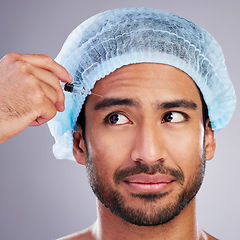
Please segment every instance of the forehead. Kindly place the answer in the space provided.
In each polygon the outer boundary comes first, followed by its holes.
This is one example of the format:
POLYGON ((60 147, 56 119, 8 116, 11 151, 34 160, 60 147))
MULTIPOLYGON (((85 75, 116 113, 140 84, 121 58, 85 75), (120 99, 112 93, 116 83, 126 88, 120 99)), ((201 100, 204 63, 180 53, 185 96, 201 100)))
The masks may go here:
MULTIPOLYGON (((186 98, 199 100, 200 96, 197 88, 193 80, 187 74, 180 70, 174 67, 167 65, 156 63, 141 63, 139 64, 135 64, 124 66, 116 70, 96 83, 92 91, 92 92, 103 96, 104 97, 114 97, 118 96, 125 97, 129 97, 133 98, 154 100, 156 97, 159 100, 173 100, 177 98, 186 98)), ((96 96, 92 95, 88 97, 91 98, 92 96, 96 96)))

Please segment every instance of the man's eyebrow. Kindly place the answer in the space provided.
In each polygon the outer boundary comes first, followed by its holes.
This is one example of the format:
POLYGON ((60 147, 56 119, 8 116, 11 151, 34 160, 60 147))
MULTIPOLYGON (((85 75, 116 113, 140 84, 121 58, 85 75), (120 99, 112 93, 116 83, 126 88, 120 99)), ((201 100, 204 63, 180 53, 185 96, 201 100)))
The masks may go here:
POLYGON ((110 107, 115 106, 119 106, 123 105, 130 106, 134 106, 138 107, 139 106, 139 102, 133 99, 129 98, 107 98, 103 100, 95 104, 97 105, 94 106, 94 110, 99 110, 110 107))
POLYGON ((178 108, 183 107, 181 108, 186 108, 196 110, 198 106, 195 102, 187 100, 178 100, 174 101, 164 102, 158 103, 156 108, 159 109, 163 109, 178 108))

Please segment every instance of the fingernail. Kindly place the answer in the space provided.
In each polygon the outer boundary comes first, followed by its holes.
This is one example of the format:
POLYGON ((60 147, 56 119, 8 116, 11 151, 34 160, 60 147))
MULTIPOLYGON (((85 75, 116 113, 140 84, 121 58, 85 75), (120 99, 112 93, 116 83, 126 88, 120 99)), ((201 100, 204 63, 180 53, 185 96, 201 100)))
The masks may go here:
POLYGON ((56 103, 55 108, 56 106, 57 111, 62 112, 66 109, 65 108, 64 104, 62 104, 56 103))
POLYGON ((65 109, 65 104, 61 105, 61 111, 64 111, 65 109))
POLYGON ((69 77, 69 79, 72 83, 73 79, 72 75, 68 73, 69 77))

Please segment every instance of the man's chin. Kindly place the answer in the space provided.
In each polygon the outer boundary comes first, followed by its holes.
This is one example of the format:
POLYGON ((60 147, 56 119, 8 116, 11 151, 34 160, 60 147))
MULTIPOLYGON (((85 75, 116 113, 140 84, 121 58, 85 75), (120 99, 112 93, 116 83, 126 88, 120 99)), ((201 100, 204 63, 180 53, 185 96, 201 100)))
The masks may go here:
POLYGON ((117 215, 125 221, 138 226, 144 226, 148 227, 153 226, 157 226, 165 224, 174 218, 183 210, 179 208, 179 204, 178 199, 173 202, 174 197, 171 198, 171 202, 167 200, 167 193, 163 194, 136 194, 130 198, 132 199, 125 198, 120 194, 115 192, 114 194, 112 193, 108 200, 111 199, 111 201, 106 201, 106 198, 102 199, 97 193, 97 196, 101 203, 113 213, 117 215))
POLYGON ((166 207, 161 207, 151 204, 150 204, 146 207, 141 208, 131 207, 127 207, 126 205, 123 209, 114 212, 117 214, 117 215, 126 221, 132 224, 139 226, 143 226, 150 227, 162 225, 167 223, 176 217, 181 211, 181 209, 176 209, 176 207, 172 208, 166 207))

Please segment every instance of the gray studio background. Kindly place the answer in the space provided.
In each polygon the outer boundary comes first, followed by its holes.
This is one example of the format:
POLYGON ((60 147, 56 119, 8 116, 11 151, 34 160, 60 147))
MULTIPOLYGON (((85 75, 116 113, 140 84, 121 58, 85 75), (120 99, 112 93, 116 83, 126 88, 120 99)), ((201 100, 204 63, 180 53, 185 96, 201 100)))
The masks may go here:
MULTIPOLYGON (((53 140, 46 125, 39 127, 28 128, 17 136, 0 145, 0 239, 7 240, 17 239, 24 240, 33 240, 54 239, 80 230, 90 225, 96 219, 95 204, 95 199, 88 184, 84 167, 68 160, 56 160, 52 153, 53 140)), ((176 13, 190 19, 209 31, 219 42, 224 50, 228 69, 237 91, 238 99, 240 99, 240 59, 240 14, 239 16, 240 2, 236 0, 221 1, 217 0, 203 0, 199 1, 183 0, 163 0, 122 0, 118 1, 110 0, 70 0, 66 1, 54 0, 29 1, 25 0, 0 0, 0 59, 8 52, 29 53, 43 53, 55 58, 68 34, 80 23, 96 13, 110 9, 122 7, 151 7, 158 8, 176 13)), ((207 171, 203 186, 198 195, 198 217, 200 225, 207 231, 220 239, 233 240, 239 240, 240 214, 239 172, 240 166, 239 148, 240 150, 240 108, 238 104, 237 110, 229 126, 217 134, 217 151, 214 159, 207 163, 207 171)))

